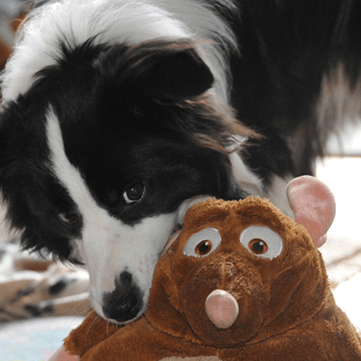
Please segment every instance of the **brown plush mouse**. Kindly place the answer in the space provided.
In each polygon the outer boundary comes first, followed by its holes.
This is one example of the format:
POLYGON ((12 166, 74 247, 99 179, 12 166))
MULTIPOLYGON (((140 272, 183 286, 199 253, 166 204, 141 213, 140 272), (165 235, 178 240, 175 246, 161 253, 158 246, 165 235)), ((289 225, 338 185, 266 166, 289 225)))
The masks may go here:
POLYGON ((145 315, 136 321, 121 328, 107 323, 93 313, 89 315, 81 326, 72 332, 65 342, 65 349, 71 354, 78 355, 82 361, 94 360, 151 361, 229 361, 233 360, 298 361, 361 361, 361 341, 350 321, 336 305, 329 287, 324 262, 314 242, 322 238, 332 221, 334 212, 333 199, 328 190, 321 185, 315 198, 308 186, 312 180, 305 178, 292 185, 288 192, 290 202, 296 216, 302 218, 306 228, 285 215, 267 200, 252 196, 242 201, 225 201, 211 199, 191 207, 186 214, 183 229, 162 255, 155 270, 148 308, 145 315), (299 194, 306 190, 309 197, 304 197, 298 204, 299 194), (317 219, 329 224, 323 230, 317 219), (308 202, 312 199, 317 199, 317 207, 308 202), (309 217, 309 207, 314 209, 309 217))

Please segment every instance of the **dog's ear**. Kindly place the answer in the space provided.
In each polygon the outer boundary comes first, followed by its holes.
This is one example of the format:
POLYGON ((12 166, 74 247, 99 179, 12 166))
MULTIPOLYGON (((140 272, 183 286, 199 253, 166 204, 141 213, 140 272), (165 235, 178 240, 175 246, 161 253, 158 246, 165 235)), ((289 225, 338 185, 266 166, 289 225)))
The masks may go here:
POLYGON ((200 95, 209 89, 213 83, 213 75, 208 67, 199 56, 194 49, 187 49, 160 55, 158 60, 148 74, 148 78, 146 84, 149 85, 152 92, 157 92, 159 96, 163 97, 180 98, 189 98, 200 95))
POLYGON ((131 80, 140 88, 153 98, 168 101, 180 99, 189 99, 200 95, 212 87, 214 79, 211 71, 202 59, 193 44, 188 41, 178 41, 174 42, 158 41, 142 44, 135 50, 139 54, 133 58, 138 58, 135 64, 137 75, 131 80))

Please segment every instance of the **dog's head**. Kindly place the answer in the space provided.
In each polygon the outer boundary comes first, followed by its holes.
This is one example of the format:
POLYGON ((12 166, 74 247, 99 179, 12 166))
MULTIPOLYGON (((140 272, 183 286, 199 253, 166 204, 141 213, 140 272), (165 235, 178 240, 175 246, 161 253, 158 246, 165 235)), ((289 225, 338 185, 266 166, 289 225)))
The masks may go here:
POLYGON ((213 97, 206 92, 212 87, 213 78, 209 69, 197 54, 192 42, 158 40, 131 46, 126 44, 108 46, 95 44, 91 40, 73 48, 63 43, 58 59, 38 73, 30 89, 5 105, 1 114, 0 131, 0 184, 3 202, 7 209, 7 218, 12 227, 22 231, 22 243, 25 248, 53 253, 58 259, 85 263, 90 272, 92 301, 97 312, 109 319, 127 323, 145 310, 154 267, 167 240, 177 225, 180 205, 186 206, 189 199, 205 194, 227 199, 244 197, 244 193, 233 179, 227 151, 235 145, 231 134, 249 135, 245 129, 237 127, 223 107, 218 107, 213 97))

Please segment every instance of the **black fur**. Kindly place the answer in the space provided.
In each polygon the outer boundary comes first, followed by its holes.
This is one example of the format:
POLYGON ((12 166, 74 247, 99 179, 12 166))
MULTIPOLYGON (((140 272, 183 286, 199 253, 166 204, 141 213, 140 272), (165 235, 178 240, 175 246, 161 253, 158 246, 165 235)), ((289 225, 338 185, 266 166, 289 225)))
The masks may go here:
POLYGON ((43 70, 37 76, 37 80, 29 91, 4 109, 0 125, 0 183, 4 198, 9 208, 8 217, 14 227, 23 231, 22 241, 25 248, 50 252, 62 259, 69 259, 71 255, 69 240, 79 237, 82 226, 81 214, 73 222, 65 223, 59 215, 77 214, 76 206, 63 187, 57 183, 49 163, 49 151, 46 138, 45 115, 50 106, 60 121, 66 154, 73 165, 81 171, 94 198, 115 217, 130 225, 134 225, 146 217, 175 211, 182 201, 199 194, 209 194, 227 199, 244 197, 245 195, 231 175, 230 163, 224 148, 232 143, 229 138, 233 130, 224 122, 223 114, 213 109, 209 99, 200 96, 212 83, 212 75, 198 57, 189 42, 153 42, 130 48, 126 44, 108 48, 94 45, 89 41, 73 49, 63 46, 64 55, 59 58, 58 63, 43 70), (122 195, 127 188, 140 182, 146 189, 141 201, 129 206, 122 200, 122 195), (216 147, 206 145, 202 140, 206 139, 216 147), (182 66, 173 67, 175 63, 182 66))
POLYGON ((233 90, 232 97, 233 105, 244 123, 261 132, 268 129, 284 139, 292 149, 295 169, 295 175, 314 173, 314 162, 317 156, 324 156, 326 137, 336 130, 337 113, 329 112, 326 125, 321 125, 315 111, 320 95, 322 77, 330 73, 339 62, 343 63, 351 83, 351 92, 360 80, 361 58, 361 2, 356 0, 239 0, 240 17, 235 17, 231 20, 238 38, 242 55, 233 54, 232 61, 233 90), (301 136, 303 141, 295 142, 301 136))

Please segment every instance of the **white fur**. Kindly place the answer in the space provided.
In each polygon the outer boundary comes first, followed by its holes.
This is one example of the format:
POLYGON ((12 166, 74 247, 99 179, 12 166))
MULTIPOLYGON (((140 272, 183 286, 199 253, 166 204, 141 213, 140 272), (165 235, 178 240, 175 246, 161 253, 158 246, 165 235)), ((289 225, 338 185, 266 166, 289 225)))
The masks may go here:
POLYGON ((289 182, 293 177, 290 176, 282 178, 275 175, 271 181, 271 185, 268 191, 265 195, 275 206, 279 208, 287 215, 292 218, 294 218, 294 214, 289 204, 286 196, 286 192, 287 186, 289 182))
MULTIPOLYGON (((103 43, 112 44, 126 42, 130 44, 160 38, 176 39, 185 38, 212 41, 199 47, 199 53, 212 71, 216 79, 214 90, 221 99, 227 102, 229 93, 227 77, 227 69, 224 52, 221 47, 236 47, 236 42, 232 33, 225 23, 214 13, 206 0, 130 0, 64 0, 52 2, 37 9, 25 24, 19 38, 13 55, 7 65, 6 70, 2 77, 2 91, 4 101, 15 100, 19 94, 25 93, 31 86, 37 72, 45 67, 55 63, 60 54, 59 40, 66 40, 71 47, 78 45, 97 35, 95 43, 103 43)), ((233 0, 219 0, 214 2, 228 11, 235 8, 233 0)))
POLYGON ((243 162, 237 152, 235 152, 230 154, 230 159, 232 166, 232 171, 235 178, 242 188, 243 189, 250 194, 256 196, 264 196, 270 199, 273 204, 281 209, 286 214, 291 217, 293 217, 293 212, 290 207, 286 195, 286 189, 288 184, 292 177, 290 176, 283 178, 274 175, 266 191, 261 179, 256 176, 243 162))
POLYGON ((113 217, 96 203, 80 173, 69 161, 65 154, 61 130, 56 116, 53 111, 49 110, 47 116, 47 131, 48 145, 50 149, 50 167, 76 204, 83 219, 83 226, 81 239, 75 240, 79 252, 89 271, 91 280, 90 289, 93 306, 99 314, 103 315, 101 304, 103 292, 112 292, 115 288, 115 279, 122 271, 126 270, 131 273, 135 282, 144 293, 144 305, 147 304, 153 271, 159 256, 177 221, 178 214, 169 214, 146 218, 134 227, 125 224, 113 217))
POLYGON ((247 167, 242 160, 237 152, 232 152, 229 156, 231 162, 233 174, 238 183, 244 190, 250 194, 257 196, 262 196, 264 192, 263 193, 263 188, 262 181, 253 173, 247 167))
POLYGON ((361 111, 361 79, 358 80, 352 88, 352 80, 347 74, 344 62, 340 62, 328 72, 324 74, 322 78, 320 95, 315 108, 315 113, 319 125, 321 140, 324 144, 331 134, 341 134, 347 124, 350 124, 345 119, 354 121, 360 117, 361 111))

